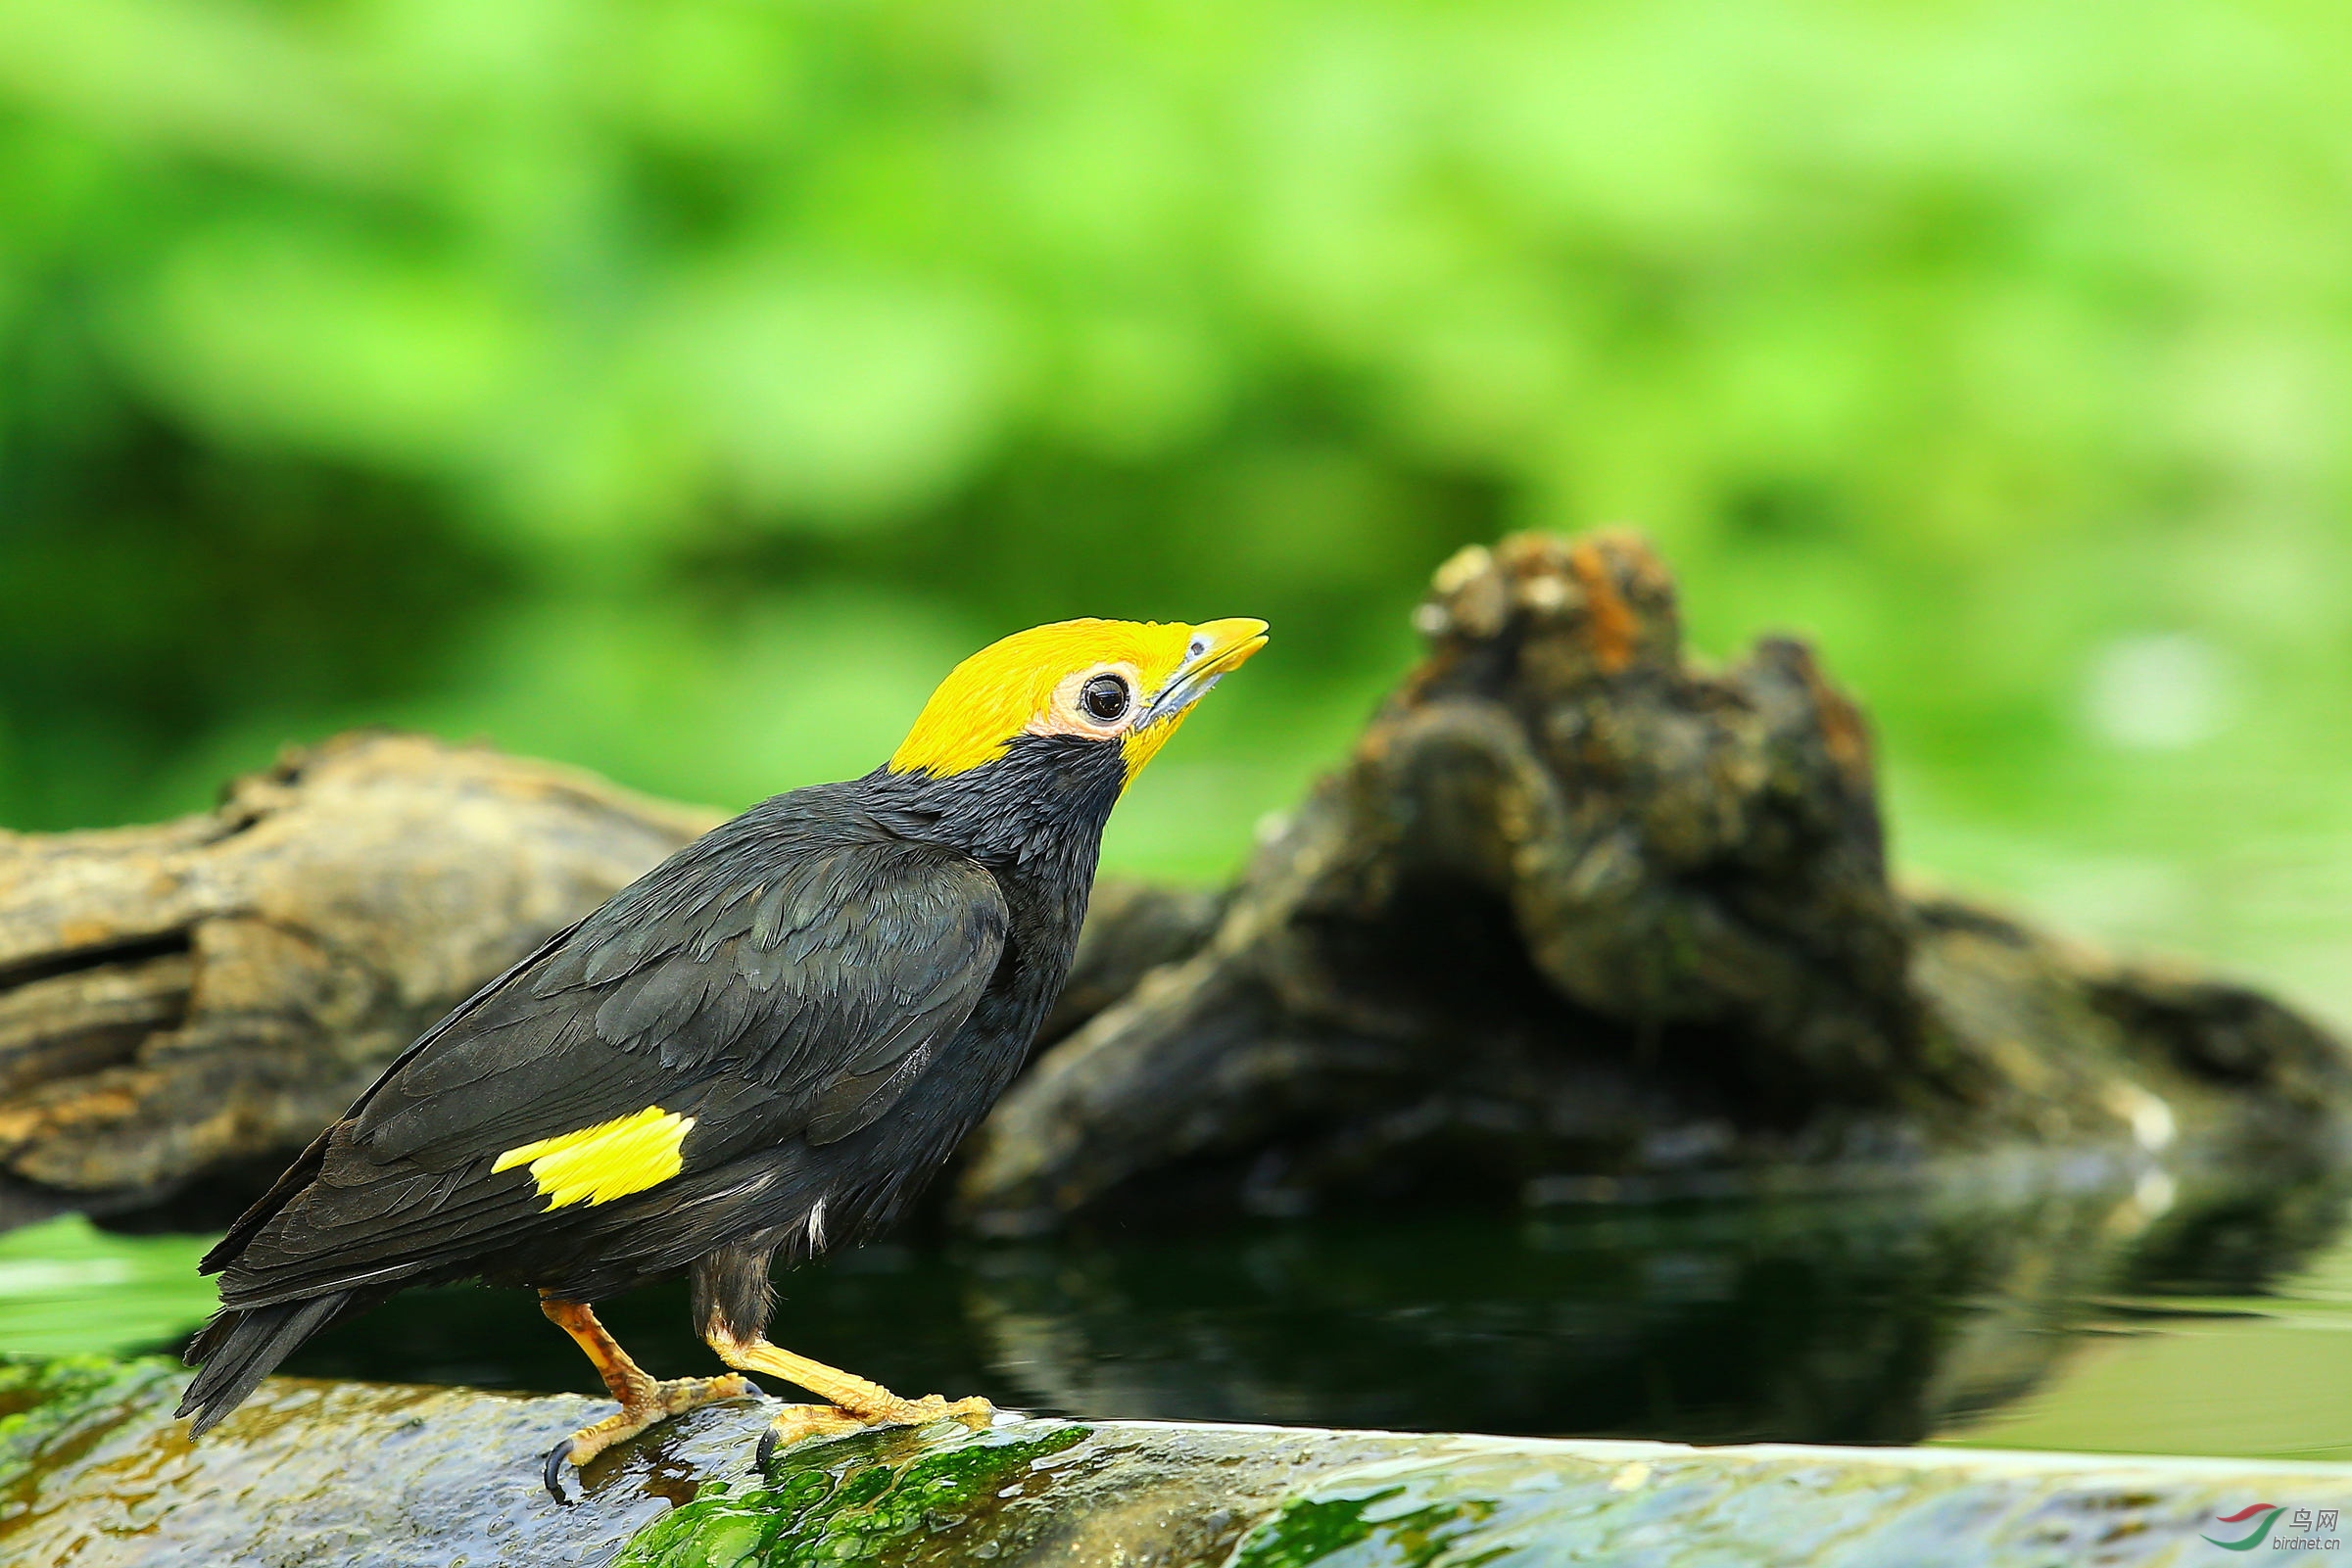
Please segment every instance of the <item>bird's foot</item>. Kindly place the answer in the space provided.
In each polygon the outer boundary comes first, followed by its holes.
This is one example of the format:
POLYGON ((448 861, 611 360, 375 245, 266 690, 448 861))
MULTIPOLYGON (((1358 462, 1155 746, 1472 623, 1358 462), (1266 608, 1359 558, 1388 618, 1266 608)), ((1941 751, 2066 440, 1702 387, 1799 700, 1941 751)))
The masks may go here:
POLYGON ((572 1434, 550 1450, 543 1467, 543 1477, 551 1494, 563 1502, 560 1479, 565 1464, 580 1470, 608 1449, 673 1417, 710 1403, 731 1400, 763 1398, 762 1390, 739 1372, 712 1377, 688 1377, 646 1384, 642 1398, 625 1403, 618 1412, 572 1434))
POLYGON ((831 1404, 796 1404, 785 1406, 761 1437, 755 1455, 755 1466, 763 1471, 775 1452, 812 1439, 837 1436, 873 1427, 917 1426, 953 1418, 975 1431, 989 1426, 996 1409, 985 1398, 972 1398, 951 1402, 935 1395, 911 1401, 892 1396, 856 1409, 831 1404))
POLYGON ((755 1451, 755 1468, 764 1471, 772 1455, 781 1449, 788 1449, 803 1441, 836 1436, 863 1429, 867 1423, 833 1404, 787 1404, 762 1434, 755 1451))
POLYGON ((937 1394, 916 1400, 893 1399, 885 1409, 872 1413, 860 1412, 868 1424, 888 1426, 923 1425, 944 1419, 954 1419, 976 1431, 987 1428, 996 1412, 994 1405, 985 1398, 976 1397, 950 1402, 937 1394))

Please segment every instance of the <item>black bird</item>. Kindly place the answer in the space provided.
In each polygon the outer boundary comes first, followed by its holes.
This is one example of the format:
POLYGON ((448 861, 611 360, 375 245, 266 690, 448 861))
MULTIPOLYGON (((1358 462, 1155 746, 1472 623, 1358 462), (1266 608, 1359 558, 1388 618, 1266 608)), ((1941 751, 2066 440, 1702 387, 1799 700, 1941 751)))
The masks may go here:
POLYGON ((557 1444, 545 1465, 548 1482, 660 1420, 709 1402, 758 1394, 742 1372, 773 1373, 828 1402, 786 1406, 761 1446, 861 1426, 987 1416, 986 1401, 914 1400, 768 1343, 771 1260, 799 1261, 871 1235, 898 1215, 1009 1084, 1068 974, 1110 810, 1197 698, 1266 643, 1265 622, 1237 618, 1195 626, 1080 620, 1019 632, 966 660, 941 684, 889 762, 865 778, 779 794, 690 844, 487 985, 419 1037, 237 1222, 200 1266, 221 1275, 220 1309, 187 1351, 200 1369, 179 1407, 198 1435, 226 1416, 308 1336, 411 1286, 472 1278, 530 1289, 593 1360, 622 1409, 557 1444), (655 1382, 603 1331, 590 1304, 680 1270, 690 1274, 695 1326, 734 1374, 655 1382))

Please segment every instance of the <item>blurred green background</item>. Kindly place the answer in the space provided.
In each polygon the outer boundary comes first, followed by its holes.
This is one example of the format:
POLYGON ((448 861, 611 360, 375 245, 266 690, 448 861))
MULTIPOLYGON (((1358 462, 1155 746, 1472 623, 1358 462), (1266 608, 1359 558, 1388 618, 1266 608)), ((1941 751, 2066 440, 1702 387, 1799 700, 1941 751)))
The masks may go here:
POLYGON ((30 830, 183 812, 282 744, 364 721, 417 726, 586 763, 641 787, 728 806, 878 761, 952 659, 1014 626, 1074 614, 1271 618, 1276 645, 1196 718, 1114 826, 1115 866, 1209 879, 1330 758, 1414 651, 1405 615, 1437 559, 1507 528, 1640 523, 1680 570, 1695 642, 1725 657, 1764 628, 1802 631, 1877 716, 1902 863, 2100 938, 2203 953, 2352 1019, 2352 545, 2344 450, 2352 347, 2352 12, 2319 0, 1919 4, 1912 0, 0 0, 0 823, 30 830))

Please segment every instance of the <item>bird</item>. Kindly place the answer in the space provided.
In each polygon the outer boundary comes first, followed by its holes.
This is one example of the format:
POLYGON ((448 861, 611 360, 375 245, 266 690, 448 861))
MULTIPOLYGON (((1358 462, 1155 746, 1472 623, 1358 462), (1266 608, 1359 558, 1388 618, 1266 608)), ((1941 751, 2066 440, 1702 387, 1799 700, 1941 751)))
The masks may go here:
POLYGON ((764 1397, 746 1373, 782 1378, 822 1402, 786 1405, 761 1436, 759 1463, 779 1446, 871 1426, 991 1419, 986 1400, 915 1399, 771 1343, 772 1271, 870 1238, 898 1218, 1013 1080, 1068 976, 1113 806, 1207 691, 1268 642, 1265 621, 1236 617, 1194 624, 1083 619, 1033 627, 991 642, 948 673, 888 761, 865 777, 779 793, 693 841, 513 965, 423 1032, 230 1228, 198 1267, 219 1277, 219 1308, 186 1350, 197 1371, 178 1408, 196 1438, 220 1421, 309 1337, 412 1287, 469 1279, 536 1291, 543 1313, 582 1348, 620 1408, 551 1449, 542 1475, 560 1500, 562 1474, 668 1418, 718 1401, 764 1397), (647 1281, 685 1273, 695 1329, 730 1372, 659 1381, 641 1368, 597 1319, 594 1305, 647 1281))

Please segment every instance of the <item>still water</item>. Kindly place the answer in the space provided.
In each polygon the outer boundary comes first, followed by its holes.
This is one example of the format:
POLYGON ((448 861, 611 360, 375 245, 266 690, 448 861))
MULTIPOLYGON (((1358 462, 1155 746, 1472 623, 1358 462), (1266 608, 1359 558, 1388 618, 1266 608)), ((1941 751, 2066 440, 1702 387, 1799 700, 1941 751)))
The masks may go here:
MULTIPOLYGON (((2120 1190, 2040 1182, 1860 1197, 1592 1205, 1522 1212, 1291 1221, 1197 1234, 1121 1234, 1056 1241, 871 1246, 783 1278, 775 1338, 910 1392, 984 1393, 1003 1405, 1073 1412, 1514 1433, 1636 1436, 1707 1442, 1967 1443, 2011 1447, 2352 1459, 2352 1246, 2341 1180, 2185 1201, 2162 1178, 2120 1190)), ((210 1237, 114 1235, 70 1217, 0 1236, 0 1351, 121 1351, 173 1349, 212 1304, 191 1268, 210 1237)), ((586 1364, 523 1294, 459 1288, 411 1293, 311 1343, 285 1370, 308 1375, 596 1392, 586 1364)), ((604 1320, 657 1375, 716 1368, 688 1331, 684 1288, 663 1286, 609 1304, 604 1320)))

